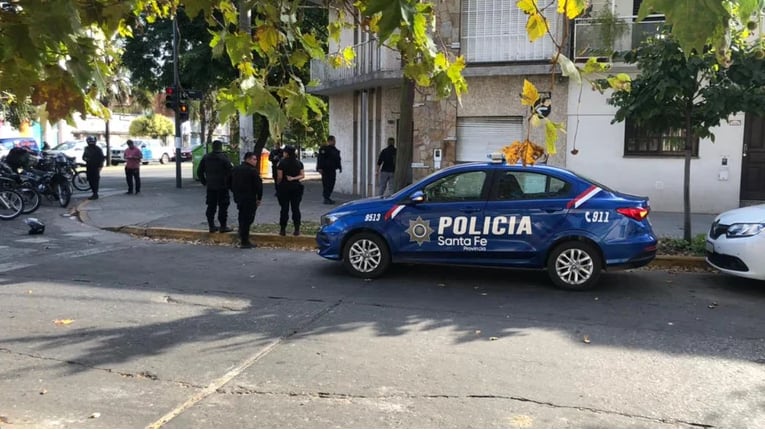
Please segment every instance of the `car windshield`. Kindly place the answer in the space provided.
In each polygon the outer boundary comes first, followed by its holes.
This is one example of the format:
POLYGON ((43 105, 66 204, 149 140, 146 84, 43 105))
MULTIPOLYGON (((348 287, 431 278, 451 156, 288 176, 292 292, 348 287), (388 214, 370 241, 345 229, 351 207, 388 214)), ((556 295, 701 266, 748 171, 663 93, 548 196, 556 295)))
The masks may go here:
POLYGON ((77 146, 77 142, 63 142, 52 149, 52 150, 61 151, 72 149, 77 146))
POLYGON ((13 138, 4 138, 0 139, 0 145, 8 149, 15 147, 25 147, 30 149, 36 152, 40 149, 34 138, 24 137, 17 137, 13 138))

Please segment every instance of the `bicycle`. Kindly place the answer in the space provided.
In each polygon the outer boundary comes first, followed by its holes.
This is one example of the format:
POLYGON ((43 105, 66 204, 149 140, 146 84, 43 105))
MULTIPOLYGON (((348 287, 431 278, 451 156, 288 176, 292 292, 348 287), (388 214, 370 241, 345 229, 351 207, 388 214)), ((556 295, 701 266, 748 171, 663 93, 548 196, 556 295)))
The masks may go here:
POLYGON ((85 165, 81 164, 77 164, 72 166, 71 167, 71 181, 72 185, 76 190, 84 192, 90 191, 91 187, 89 182, 87 178, 86 170, 77 170, 76 167, 81 167, 85 165))
POLYGON ((8 189, 0 190, 0 220, 12 220, 22 213, 23 207, 24 205, 22 196, 16 191, 8 189))

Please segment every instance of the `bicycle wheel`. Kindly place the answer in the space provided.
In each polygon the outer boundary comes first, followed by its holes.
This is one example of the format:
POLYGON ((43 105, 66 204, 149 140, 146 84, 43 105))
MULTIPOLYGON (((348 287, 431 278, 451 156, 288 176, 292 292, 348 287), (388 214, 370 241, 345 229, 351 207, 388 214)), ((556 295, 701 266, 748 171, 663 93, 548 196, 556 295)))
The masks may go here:
POLYGON ((15 191, 11 190, 2 190, 0 193, 0 220, 10 220, 15 218, 20 215, 23 209, 23 199, 21 195, 15 191))
POLYGON ((66 207, 69 203, 71 198, 72 192, 72 188, 70 182, 60 181, 56 181, 54 185, 54 190, 58 198, 58 201, 61 207, 66 207))
POLYGON ((37 210, 41 203, 41 199, 39 193, 31 188, 27 188, 21 187, 16 190, 22 197, 24 203, 22 213, 27 214, 31 213, 37 210))
POLYGON ((89 191, 91 188, 87 178, 86 172, 82 171, 78 171, 80 172, 76 172, 72 179, 72 184, 75 189, 79 191, 89 191))

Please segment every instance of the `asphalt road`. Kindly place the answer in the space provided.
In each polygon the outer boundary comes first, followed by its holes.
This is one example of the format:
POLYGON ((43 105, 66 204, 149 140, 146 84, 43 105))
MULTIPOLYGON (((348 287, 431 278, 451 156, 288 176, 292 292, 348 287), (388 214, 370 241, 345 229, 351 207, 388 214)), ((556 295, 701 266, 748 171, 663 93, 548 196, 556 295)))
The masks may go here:
MULTIPOLYGON (((21 220, 0 223, 0 427, 53 428, 503 428, 520 427, 543 428, 762 428, 765 424, 765 284, 715 274, 641 270, 605 274, 595 292, 571 293, 553 289, 544 273, 443 267, 399 266, 383 279, 368 281, 348 277, 340 265, 308 252, 269 249, 241 250, 230 247, 158 242, 95 230, 64 214, 62 209, 48 203, 38 213, 47 223, 45 236, 27 236, 21 220)), ((123 188, 118 177, 104 180, 104 188, 123 188)))

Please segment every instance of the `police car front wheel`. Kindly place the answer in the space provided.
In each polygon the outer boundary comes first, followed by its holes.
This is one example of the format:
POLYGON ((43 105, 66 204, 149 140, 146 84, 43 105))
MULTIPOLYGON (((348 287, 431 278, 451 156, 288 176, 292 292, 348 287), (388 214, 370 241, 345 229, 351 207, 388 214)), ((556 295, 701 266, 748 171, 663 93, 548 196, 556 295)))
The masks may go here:
POLYGON ((601 270, 601 262, 599 253, 596 248, 589 244, 579 241, 570 241, 557 246, 548 257, 547 266, 548 273, 553 283, 560 288, 568 290, 586 290, 592 288, 598 281, 601 270))
POLYGON ((390 264, 390 254, 387 246, 384 240, 378 235, 371 233, 359 233, 354 235, 346 242, 343 253, 343 262, 348 272, 355 276, 365 278, 375 278, 380 276, 386 271, 390 264))

